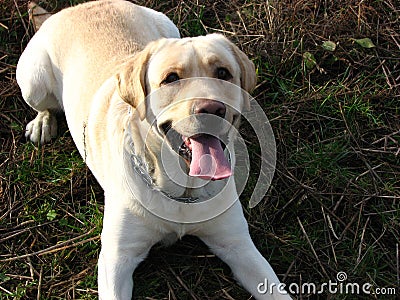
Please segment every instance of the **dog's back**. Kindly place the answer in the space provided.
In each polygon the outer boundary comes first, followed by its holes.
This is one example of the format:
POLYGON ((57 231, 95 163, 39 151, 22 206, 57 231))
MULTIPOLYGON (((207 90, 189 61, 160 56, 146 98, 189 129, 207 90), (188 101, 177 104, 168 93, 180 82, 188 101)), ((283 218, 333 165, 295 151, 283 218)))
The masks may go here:
MULTIPOLYGON (((82 136, 82 127, 87 121, 87 114, 90 109, 93 96, 100 87, 117 69, 121 62, 135 54, 151 41, 166 37, 179 38, 178 28, 164 15, 151 9, 138 6, 126 1, 112 0, 89 2, 65 9, 45 20, 39 30, 33 37, 22 54, 18 63, 16 76, 24 98, 28 104, 38 111, 42 111, 44 107, 51 110, 70 110, 74 115, 75 122, 68 122, 71 133, 79 149, 83 148, 81 138, 75 140, 75 136, 82 136), (74 129, 74 124, 78 124, 74 129)), ((34 133, 29 136, 32 141, 48 141, 51 137, 34 137, 34 133)))

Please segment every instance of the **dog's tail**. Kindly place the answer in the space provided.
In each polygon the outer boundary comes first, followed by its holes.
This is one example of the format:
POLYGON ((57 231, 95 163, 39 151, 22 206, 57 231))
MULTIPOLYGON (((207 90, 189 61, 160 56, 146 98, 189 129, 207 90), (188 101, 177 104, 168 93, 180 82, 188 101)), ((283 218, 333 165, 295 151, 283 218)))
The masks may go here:
POLYGON ((52 14, 44 9, 34 2, 29 2, 28 5, 28 9, 29 19, 32 23, 36 32, 37 32, 45 20, 47 20, 52 14))

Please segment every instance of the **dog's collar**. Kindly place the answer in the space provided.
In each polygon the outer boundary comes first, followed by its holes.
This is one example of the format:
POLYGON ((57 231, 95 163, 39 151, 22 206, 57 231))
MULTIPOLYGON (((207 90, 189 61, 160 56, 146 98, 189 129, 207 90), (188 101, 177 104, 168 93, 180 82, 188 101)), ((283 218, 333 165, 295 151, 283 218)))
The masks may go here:
POLYGON ((199 198, 195 197, 175 197, 170 195, 164 191, 160 190, 155 184, 153 179, 149 173, 147 164, 144 163, 140 157, 133 152, 134 148, 133 142, 130 143, 131 147, 130 148, 131 150, 129 154, 130 156, 130 160, 132 163, 132 167, 133 169, 139 176, 147 186, 147 187, 157 191, 161 193, 170 199, 181 203, 186 203, 188 204, 193 203, 197 203, 199 202, 199 198))

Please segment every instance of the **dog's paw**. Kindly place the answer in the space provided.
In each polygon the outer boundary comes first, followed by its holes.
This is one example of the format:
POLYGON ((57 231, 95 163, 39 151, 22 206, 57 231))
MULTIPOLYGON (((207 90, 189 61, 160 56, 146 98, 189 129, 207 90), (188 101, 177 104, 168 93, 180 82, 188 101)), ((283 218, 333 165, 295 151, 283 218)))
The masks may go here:
POLYGON ((26 132, 25 134, 26 138, 33 142, 35 144, 39 142, 43 144, 51 141, 51 139, 57 136, 57 121, 54 115, 47 110, 45 111, 39 112, 36 118, 27 124, 26 128, 26 132))

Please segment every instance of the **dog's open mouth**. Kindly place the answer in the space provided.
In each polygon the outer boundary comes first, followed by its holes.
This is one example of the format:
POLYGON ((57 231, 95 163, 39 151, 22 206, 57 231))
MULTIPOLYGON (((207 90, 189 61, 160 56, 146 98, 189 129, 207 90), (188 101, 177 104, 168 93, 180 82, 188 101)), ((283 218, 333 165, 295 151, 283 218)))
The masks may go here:
POLYGON ((189 176, 197 177, 208 180, 218 180, 227 178, 231 176, 232 172, 230 164, 224 153, 225 146, 217 137, 207 134, 201 134, 190 137, 182 136, 183 142, 179 149, 178 153, 189 164, 189 176))
MULTIPOLYGON (((224 151, 228 142, 227 133, 219 137, 206 133, 195 134, 191 133, 187 134, 179 133, 171 121, 167 121, 159 126, 160 131, 164 136, 172 148, 184 159, 189 169, 188 175, 190 176, 208 180, 219 180, 227 178, 232 175, 232 171, 230 163, 226 157, 224 151)), ((205 126, 203 132, 210 132, 212 129, 205 126)), ((189 131, 185 127, 185 131, 189 132, 189 131)), ((189 125, 185 123, 181 123, 184 125, 189 125)))

